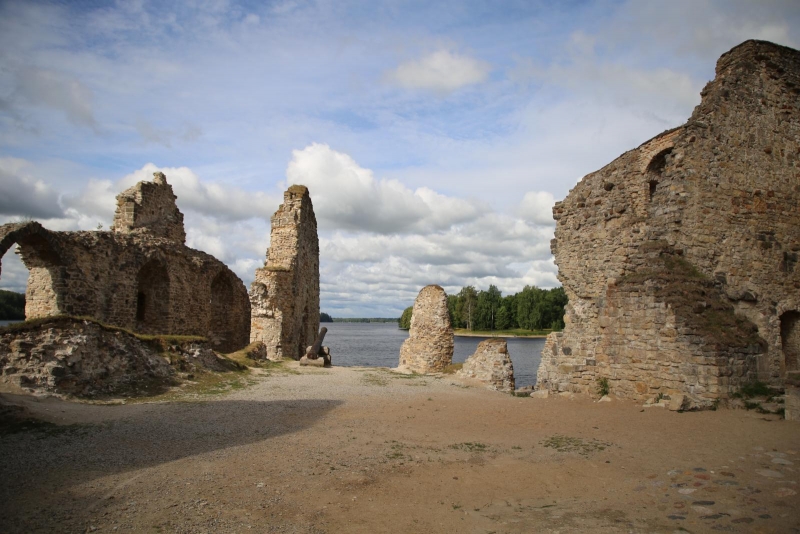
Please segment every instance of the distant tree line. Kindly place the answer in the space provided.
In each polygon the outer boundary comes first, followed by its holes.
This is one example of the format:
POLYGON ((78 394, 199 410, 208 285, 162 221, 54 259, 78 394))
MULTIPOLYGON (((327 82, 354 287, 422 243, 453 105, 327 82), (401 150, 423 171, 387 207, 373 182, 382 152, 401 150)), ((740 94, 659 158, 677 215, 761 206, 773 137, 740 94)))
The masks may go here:
POLYGON ((398 322, 398 318, 332 318, 331 322, 337 323, 337 322, 360 323, 394 323, 398 322))
POLYGON ((332 318, 329 314, 322 312, 320 314, 320 323, 327 323, 334 322, 332 318))
MULTIPOLYGON (((518 328, 528 330, 561 330, 564 326, 564 310, 567 303, 567 297, 562 287, 546 290, 531 286, 525 286, 522 291, 503 297, 501 292, 495 285, 490 285, 488 290, 478 290, 473 286, 463 287, 456 295, 448 295, 448 310, 453 327, 477 331, 505 330, 518 328)), ((399 321, 399 328, 410 328, 411 315, 413 307, 407 307, 399 321)))
POLYGON ((23 294, 5 290, 0 290, 0 320, 25 320, 25 295, 23 294))

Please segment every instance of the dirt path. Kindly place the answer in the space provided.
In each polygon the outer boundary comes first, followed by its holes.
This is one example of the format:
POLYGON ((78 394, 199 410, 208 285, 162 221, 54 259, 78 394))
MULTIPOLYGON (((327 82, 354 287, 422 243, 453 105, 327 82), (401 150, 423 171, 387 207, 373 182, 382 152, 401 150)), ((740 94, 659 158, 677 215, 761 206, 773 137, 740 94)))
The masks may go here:
POLYGON ((28 408, 51 421, 72 425, 48 426, 0 436, 0 532, 458 532, 462 533, 561 532, 800 532, 800 425, 745 411, 726 411, 679 414, 624 402, 598 403, 578 398, 528 399, 454 385, 447 379, 408 377, 374 369, 302 369, 286 374, 258 377, 254 385, 230 394, 173 403, 102 406, 28 400, 28 408))

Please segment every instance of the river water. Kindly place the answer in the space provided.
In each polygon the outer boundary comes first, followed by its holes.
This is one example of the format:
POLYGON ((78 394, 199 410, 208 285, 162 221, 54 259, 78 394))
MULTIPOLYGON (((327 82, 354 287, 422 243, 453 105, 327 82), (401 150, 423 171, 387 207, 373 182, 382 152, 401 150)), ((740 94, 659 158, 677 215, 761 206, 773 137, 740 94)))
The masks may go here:
MULTIPOLYGON (((331 350, 334 365, 345 366, 397 367, 399 359, 400 347, 408 336, 408 332, 398 328, 396 323, 337 323, 324 323, 328 330, 324 342, 331 350)), ((544 342, 544 338, 507 338, 508 349, 514 368, 516 388, 534 384, 544 342)), ((453 363, 462 363, 474 352, 479 342, 487 338, 477 337, 457 337, 455 341, 453 363)), ((0 321, 1 326, 19 321, 0 321)))
MULTIPOLYGON (((397 367, 399 360, 400 347, 408 336, 408 332, 398 328, 396 323, 336 323, 323 323, 328 329, 324 342, 331 350, 333 365, 338 366, 356 366, 397 367)), ((535 384, 537 371, 545 341, 543 338, 507 338, 509 352, 514 368, 516 388, 535 384)), ((479 337, 462 337, 456 336, 455 341, 453 363, 462 363, 474 352, 479 342, 487 338, 479 337)))

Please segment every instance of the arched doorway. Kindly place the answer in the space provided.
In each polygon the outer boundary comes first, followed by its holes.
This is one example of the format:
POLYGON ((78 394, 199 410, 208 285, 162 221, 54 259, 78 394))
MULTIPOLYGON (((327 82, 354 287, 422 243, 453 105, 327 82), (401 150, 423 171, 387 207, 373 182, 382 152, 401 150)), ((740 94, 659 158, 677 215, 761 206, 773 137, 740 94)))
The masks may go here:
POLYGON ((0 237, 0 259, 6 260, 6 278, 11 284, 7 287, 16 293, 25 290, 25 318, 32 318, 72 313, 64 304, 67 287, 62 270, 63 266, 62 258, 56 251, 49 238, 49 232, 36 222, 29 222, 5 226, 0 237), (27 281, 23 286, 22 279, 24 275, 20 267, 20 263, 28 270, 27 281), (18 252, 19 260, 12 256, 14 252, 18 252), (13 251, 14 245, 17 245, 17 250, 13 251))
POLYGON ((136 331, 141 333, 154 334, 170 331, 169 312, 170 308, 169 277, 166 267, 163 263, 157 260, 151 260, 142 267, 137 276, 136 307, 135 313, 136 331))
POLYGON ((793 310, 783 313, 780 317, 780 323, 781 339, 784 358, 784 368, 785 372, 794 372, 798 371, 798 360, 800 360, 800 312, 793 310))

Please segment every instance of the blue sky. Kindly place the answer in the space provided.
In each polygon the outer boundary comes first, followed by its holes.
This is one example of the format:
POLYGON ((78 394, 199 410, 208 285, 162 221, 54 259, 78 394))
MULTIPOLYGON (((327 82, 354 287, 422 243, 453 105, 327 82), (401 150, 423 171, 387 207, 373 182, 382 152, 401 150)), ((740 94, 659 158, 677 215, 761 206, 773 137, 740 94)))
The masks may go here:
MULTIPOLYGON (((269 220, 289 183, 309 186, 318 217, 321 243, 322 309, 336 316, 392 316, 409 306, 421 286, 437 282, 451 292, 467 284, 513 292, 528 284, 551 288, 559 283, 548 245, 554 230, 549 208, 585 175, 660 132, 687 120, 720 54, 748 38, 762 38, 797 48, 800 41, 800 8, 796 2, 692 1, 663 2, 635 1, 561 2, 382 2, 312 1, 246 2, 196 0, 183 2, 0 2, 0 224, 30 216, 58 230, 92 229, 110 224, 116 193, 162 169, 173 185, 186 218, 189 246, 210 252, 229 264, 248 286, 269 245, 269 220)), ((10 252, 3 259, 0 287, 21 290, 27 276, 24 268, 10 252)))

